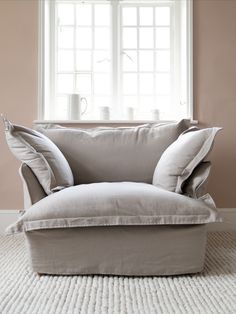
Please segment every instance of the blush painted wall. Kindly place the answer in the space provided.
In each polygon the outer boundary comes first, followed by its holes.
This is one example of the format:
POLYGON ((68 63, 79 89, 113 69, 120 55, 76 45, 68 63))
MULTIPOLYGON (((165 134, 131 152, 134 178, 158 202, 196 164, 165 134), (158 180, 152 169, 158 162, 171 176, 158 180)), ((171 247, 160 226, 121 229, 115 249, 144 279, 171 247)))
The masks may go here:
MULTIPOLYGON (((214 198, 218 207, 236 207, 235 179, 236 175, 236 88, 236 1, 232 0, 194 0, 194 105, 194 118, 199 120, 201 126, 221 126, 225 129, 218 135, 215 148, 211 156, 213 165, 209 186, 209 191, 214 198)), ((37 61, 38 39, 38 5, 37 0, 0 0, 0 112, 6 113, 8 117, 20 124, 31 126, 33 120, 37 118, 37 61)), ((6 146, 1 125, 0 130, 0 209, 15 209, 22 208, 23 203, 21 182, 18 173, 19 164, 11 154, 6 146)))
POLYGON ((222 132, 218 135, 212 158, 213 166, 211 178, 209 184, 209 191, 214 198, 218 207, 236 207, 236 191, 235 187, 236 177, 236 17, 236 0, 194 0, 194 45, 193 49, 194 59, 194 92, 195 118, 199 120, 203 126, 220 126, 224 128, 222 132))
MULTIPOLYGON (((1 0, 0 3, 0 112, 7 114, 8 117, 20 124, 30 126, 37 115, 37 45, 38 3, 34 0, 1 0)), ((4 138, 2 122, 0 120, 0 209, 15 209, 22 208, 23 203, 21 182, 18 173, 18 169, 20 164, 9 151, 4 138)))

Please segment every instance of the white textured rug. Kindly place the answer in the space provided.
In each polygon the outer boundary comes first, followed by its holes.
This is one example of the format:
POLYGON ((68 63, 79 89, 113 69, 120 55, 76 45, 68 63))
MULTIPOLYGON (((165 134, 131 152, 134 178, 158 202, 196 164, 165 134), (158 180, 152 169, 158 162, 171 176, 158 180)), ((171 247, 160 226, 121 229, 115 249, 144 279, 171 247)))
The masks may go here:
POLYGON ((43 276, 39 277, 31 271, 28 265, 23 236, 8 237, 0 236, 0 314, 25 313, 100 313, 165 313, 203 313, 223 314, 236 313, 236 234, 230 233, 213 233, 209 235, 205 269, 201 274, 167 277, 155 277, 137 278, 98 276, 43 276))

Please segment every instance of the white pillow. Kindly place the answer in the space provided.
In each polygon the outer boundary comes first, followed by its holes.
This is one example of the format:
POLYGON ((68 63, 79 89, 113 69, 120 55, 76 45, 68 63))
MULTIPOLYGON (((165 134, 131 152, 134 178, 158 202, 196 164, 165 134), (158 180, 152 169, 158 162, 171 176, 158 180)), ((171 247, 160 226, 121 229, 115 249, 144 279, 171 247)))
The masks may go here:
POLYGON ((210 151, 212 147, 216 133, 222 128, 213 128, 201 129, 191 128, 180 135, 178 139, 174 142, 165 150, 156 166, 153 177, 153 185, 159 186, 169 191, 178 193, 182 193, 182 186, 184 182, 191 174, 196 167, 207 155, 210 151))
POLYGON ((39 132, 20 126, 11 124, 7 119, 4 119, 6 139, 10 149, 17 159, 26 164, 31 168, 40 183, 47 194, 50 194, 70 186, 73 186, 74 182, 72 171, 67 161, 64 156, 55 144, 48 138, 39 132))

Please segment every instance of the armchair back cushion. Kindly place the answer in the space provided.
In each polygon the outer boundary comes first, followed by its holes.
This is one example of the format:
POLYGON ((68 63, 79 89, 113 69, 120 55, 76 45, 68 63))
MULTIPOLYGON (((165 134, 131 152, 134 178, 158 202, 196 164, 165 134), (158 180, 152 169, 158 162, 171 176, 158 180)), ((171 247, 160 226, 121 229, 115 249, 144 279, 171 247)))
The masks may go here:
POLYGON ((65 128, 59 126, 51 125, 38 126, 37 129, 45 135, 58 146, 61 151, 68 161, 73 173, 75 184, 81 184, 101 182, 112 182, 127 181, 151 183, 155 167, 162 154, 171 143, 176 140, 181 133, 189 127, 189 120, 183 120, 175 123, 150 124, 134 127, 120 127, 116 128, 106 127, 100 127, 91 129, 65 128))

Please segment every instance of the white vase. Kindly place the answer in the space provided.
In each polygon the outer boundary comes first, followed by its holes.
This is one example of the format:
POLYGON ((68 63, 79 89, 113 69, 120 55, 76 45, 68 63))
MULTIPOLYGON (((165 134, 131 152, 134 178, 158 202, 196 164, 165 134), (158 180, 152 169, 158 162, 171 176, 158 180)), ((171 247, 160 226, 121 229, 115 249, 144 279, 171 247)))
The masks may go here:
POLYGON ((100 119, 103 120, 109 120, 110 118, 110 108, 107 106, 102 106, 99 108, 100 114, 100 119))
POLYGON ((132 107, 128 107, 127 106, 126 111, 127 120, 134 120, 134 108, 132 107))
POLYGON ((152 119, 153 121, 157 121, 160 120, 160 113, 158 109, 153 109, 152 111, 151 109, 151 113, 152 119))

